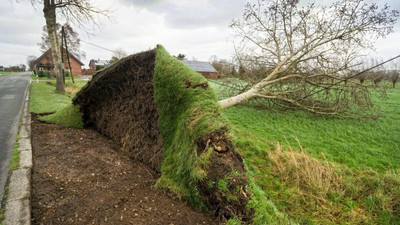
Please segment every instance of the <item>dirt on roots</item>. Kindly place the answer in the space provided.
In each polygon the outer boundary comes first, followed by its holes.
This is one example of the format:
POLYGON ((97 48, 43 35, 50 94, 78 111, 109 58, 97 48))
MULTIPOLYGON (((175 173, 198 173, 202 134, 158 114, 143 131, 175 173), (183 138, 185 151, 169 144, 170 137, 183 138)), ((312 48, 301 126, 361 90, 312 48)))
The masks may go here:
POLYGON ((32 224, 167 224, 185 225, 194 224, 217 224, 216 218, 209 214, 200 212, 190 207, 185 203, 168 197, 161 191, 153 187, 159 175, 140 162, 131 159, 128 154, 121 151, 121 146, 91 129, 76 130, 39 122, 34 115, 32 126, 32 141, 34 165, 32 175, 32 224))
POLYGON ((74 100, 74 104, 79 104, 83 115, 83 120, 86 127, 94 127, 101 133, 121 144, 123 146, 123 150, 130 154, 131 158, 145 163, 158 172, 160 172, 162 159, 162 140, 159 129, 157 109, 154 101, 153 78, 156 49, 126 57, 103 71, 96 74, 88 84, 74 100))
MULTIPOLYGON (((140 161, 160 174, 163 161, 163 142, 158 122, 159 116, 154 97, 154 78, 157 48, 126 57, 111 66, 96 74, 93 78, 76 96, 72 103, 80 106, 85 127, 92 127, 122 146, 122 151, 129 155, 132 159, 140 161)), ((212 132, 196 140, 198 157, 211 147, 213 148, 206 170, 208 175, 197 184, 201 199, 209 210, 213 210, 216 215, 222 222, 234 216, 247 222, 251 220, 252 214, 246 207, 250 196, 246 192, 245 188, 248 184, 245 168, 240 154, 236 152, 229 138, 225 127, 221 130, 212 132)), ((190 73, 183 82, 187 89, 200 87, 205 90, 209 88, 207 83, 193 84, 190 80, 190 73)), ((191 92, 175 94, 173 98, 180 99, 186 94, 191 92)), ((180 107, 180 100, 175 103, 174 107, 180 107)), ((180 116, 170 112, 173 118, 180 116)), ((181 151, 177 147, 174 151, 181 151)), ((170 68, 175 66, 171 63, 170 68)), ((183 173, 178 175, 186 176, 183 173)))

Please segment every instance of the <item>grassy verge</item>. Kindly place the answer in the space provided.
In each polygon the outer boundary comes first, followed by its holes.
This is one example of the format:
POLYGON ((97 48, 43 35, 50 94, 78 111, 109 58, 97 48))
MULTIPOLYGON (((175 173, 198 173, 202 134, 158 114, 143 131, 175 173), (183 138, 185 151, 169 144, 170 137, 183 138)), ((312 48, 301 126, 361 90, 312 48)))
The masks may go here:
POLYGON ((20 155, 20 152, 18 148, 19 148, 19 142, 18 142, 20 138, 19 134, 17 137, 16 143, 14 144, 14 148, 11 159, 10 166, 10 170, 12 170, 10 171, 15 170, 19 168, 20 155))
MULTIPOLYGON (((50 78, 44 77, 39 77, 36 75, 32 73, 31 75, 31 79, 36 80, 56 80, 55 77, 51 76, 50 78)), ((74 80, 75 79, 78 79, 82 77, 82 75, 73 75, 74 80)), ((71 79, 71 77, 69 76, 66 77, 66 82, 72 82, 71 79)))
POLYGON ((8 75, 11 75, 17 73, 19 72, 10 72, 0 71, 0 77, 8 75))
MULTIPOLYGON (((297 111, 291 111, 284 113, 279 113, 243 106, 226 109, 224 113, 233 126, 237 148, 243 156, 249 171, 249 179, 253 180, 256 189, 251 190, 256 200, 261 198, 268 199, 283 216, 301 224, 400 224, 400 143, 399 139, 400 127, 400 89, 390 89, 388 93, 388 101, 374 100, 382 107, 383 115, 377 120, 369 120, 365 121, 350 119, 324 118, 297 111)), ((270 211, 258 209, 256 203, 256 210, 255 223, 262 224, 267 222, 271 224, 281 224, 278 217, 268 219, 260 217, 274 215, 270 211)), ((218 92, 218 86, 214 85, 218 92)))
POLYGON ((57 124, 62 126, 71 128, 82 129, 83 125, 81 117, 82 117, 81 113, 79 110, 79 106, 76 106, 72 104, 68 104, 63 108, 59 110, 55 113, 48 115, 39 117, 39 120, 45 122, 57 124))
POLYGON ((45 82, 41 82, 37 83, 33 82, 31 85, 30 94, 30 112, 39 114, 44 113, 53 113, 46 116, 40 116, 39 119, 45 122, 58 124, 66 127, 77 128, 79 129, 83 127, 79 110, 78 106, 74 106, 71 101, 73 96, 85 85, 86 81, 77 81, 73 84, 72 82, 66 82, 65 86, 66 94, 60 94, 55 92, 55 80, 49 83, 45 82))

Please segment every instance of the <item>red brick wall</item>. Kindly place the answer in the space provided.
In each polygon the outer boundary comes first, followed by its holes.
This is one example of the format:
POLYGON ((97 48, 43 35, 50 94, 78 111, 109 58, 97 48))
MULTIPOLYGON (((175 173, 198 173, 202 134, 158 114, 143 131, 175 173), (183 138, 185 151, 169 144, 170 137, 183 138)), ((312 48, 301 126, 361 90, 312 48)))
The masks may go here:
MULTIPOLYGON (((73 58, 71 58, 71 67, 72 71, 71 69, 73 75, 82 75, 82 71, 81 64, 73 58)), ((63 64, 65 64, 65 69, 68 70, 69 68, 68 64, 67 62, 63 64)))

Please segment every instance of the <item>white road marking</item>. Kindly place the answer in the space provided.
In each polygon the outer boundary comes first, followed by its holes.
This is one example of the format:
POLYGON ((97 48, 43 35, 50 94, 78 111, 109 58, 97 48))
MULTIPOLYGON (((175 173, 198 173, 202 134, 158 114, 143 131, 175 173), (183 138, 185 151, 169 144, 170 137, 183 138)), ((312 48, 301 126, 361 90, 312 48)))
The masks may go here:
POLYGON ((0 99, 4 100, 8 100, 16 98, 14 97, 16 96, 11 94, 7 94, 5 95, 0 99))

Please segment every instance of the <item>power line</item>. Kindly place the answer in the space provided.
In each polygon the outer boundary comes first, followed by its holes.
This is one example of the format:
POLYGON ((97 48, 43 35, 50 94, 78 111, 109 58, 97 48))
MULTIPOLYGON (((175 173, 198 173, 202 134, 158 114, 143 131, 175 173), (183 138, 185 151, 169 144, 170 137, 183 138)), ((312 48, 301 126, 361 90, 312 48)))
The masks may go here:
POLYGON ((82 40, 80 40, 80 41, 93 46, 101 49, 115 53, 119 53, 115 51, 101 46, 95 44, 82 40))
POLYGON ((398 55, 385 61, 381 63, 369 68, 357 73, 356 74, 351 76, 332 84, 325 87, 323 87, 323 89, 318 90, 303 97, 295 101, 296 102, 301 101, 311 96, 323 91, 332 87, 336 85, 346 81, 362 74, 376 68, 396 59, 400 57, 400 55, 398 55))

